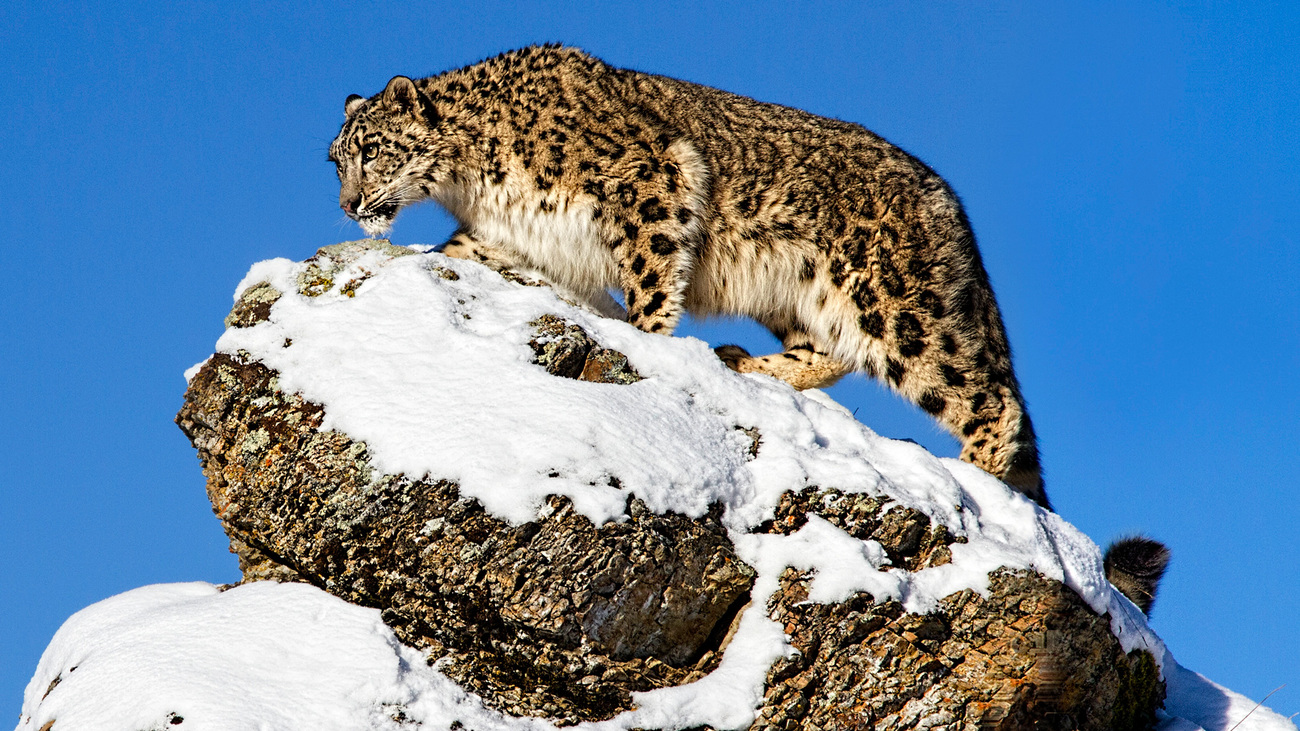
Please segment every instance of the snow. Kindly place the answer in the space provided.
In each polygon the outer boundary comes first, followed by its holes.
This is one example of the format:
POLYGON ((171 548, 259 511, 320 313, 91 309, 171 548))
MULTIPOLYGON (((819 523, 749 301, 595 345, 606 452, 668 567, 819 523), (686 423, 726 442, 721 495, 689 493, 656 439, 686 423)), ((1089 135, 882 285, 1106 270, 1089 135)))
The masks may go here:
POLYGON ((242 729, 343 731, 403 728, 393 717, 398 706, 415 713, 432 728, 446 728, 456 719, 476 730, 551 728, 523 722, 483 709, 483 705, 425 662, 422 652, 401 645, 376 610, 357 607, 304 584, 253 583, 223 592, 207 583, 152 585, 102 601, 72 616, 56 634, 26 691, 23 717, 17 729, 35 731, 54 719, 58 729, 89 729, 219 731, 242 729), (55 677, 62 680, 40 702, 55 677))
MULTIPOLYGON (((859 590, 901 601, 909 612, 930 612, 942 597, 965 588, 987 592, 988 572, 1000 566, 1032 569, 1070 585, 1097 613, 1108 613, 1124 650, 1147 649, 1159 660, 1170 689, 1165 729, 1227 729, 1254 704, 1178 666, 1140 612, 1105 581, 1099 548, 1075 528, 966 462, 934 457, 915 444, 881 438, 822 393, 795 391, 771 378, 729 372, 702 341, 648 334, 564 302, 549 289, 512 284, 483 267, 434 253, 391 257, 391 249, 365 252, 333 280, 361 284, 311 297, 296 293, 301 264, 278 258, 255 265, 235 294, 264 281, 285 293, 272 307, 269 321, 223 334, 217 351, 248 354, 279 372, 279 386, 325 406, 325 429, 336 429, 368 445, 374 466, 382 472, 450 479, 497 517, 517 523, 534 519, 548 494, 563 494, 596 523, 622 519, 630 493, 654 510, 700 516, 716 501, 726 506, 723 521, 741 558, 757 570, 753 607, 763 607, 785 566, 814 570, 810 601, 838 601, 859 590), (771 515, 782 492, 807 486, 871 493, 919 510, 968 542, 951 546, 952 563, 911 573, 892 568, 879 543, 853 538, 815 516, 794 535, 753 535, 747 531, 771 515), (548 312, 578 325, 602 345, 622 352, 645 379, 633 385, 596 384, 551 376, 533 362, 531 321, 548 312), (762 440, 757 458, 748 456, 749 438, 739 428, 757 428, 762 440)), ((183 713, 185 728, 401 728, 389 715, 400 704, 408 719, 444 729, 453 719, 475 729, 550 729, 547 723, 503 717, 481 706, 394 638, 372 610, 354 607, 306 586, 249 585, 221 593, 206 584, 143 588, 92 606, 70 619, 51 642, 28 689, 20 729, 36 731, 49 718, 75 727, 162 728, 171 712, 183 713), (41 701, 51 680, 64 679, 41 701)), ((636 694, 636 709, 587 728, 608 730, 673 725, 742 728, 752 721, 769 663, 791 651, 780 626, 753 608, 746 610, 717 670, 693 684, 636 694)), ((1290 723, 1261 707, 1239 729, 1295 729, 1290 723)))
MULTIPOLYGON (((553 731, 546 721, 505 716, 490 709, 426 663, 422 653, 399 642, 375 610, 355 606, 308 585, 261 582, 222 591, 206 582, 147 586, 94 604, 71 617, 56 634, 27 688, 18 731, 37 731, 53 720, 56 729, 96 729, 124 731, 263 729, 271 731, 446 729, 456 722, 476 731, 553 731)), ((768 663, 783 654, 781 629, 750 612, 716 672, 696 683, 637 695, 641 708, 606 723, 578 725, 584 731, 679 725, 686 718, 721 728, 742 728, 750 721, 768 663), (715 696, 750 699, 748 704, 717 704, 715 696)), ((1277 714, 1233 693, 1164 657, 1168 715, 1158 731, 1226 731, 1244 717, 1238 731, 1294 731, 1295 726, 1277 714)))
POLYGON ((1209 731, 1293 731, 1296 727, 1289 719, 1241 695, 1212 682, 1203 676, 1177 664, 1170 653, 1164 658, 1164 677, 1167 687, 1166 708, 1171 717, 1158 726, 1158 731, 1195 731, 1199 728, 1209 731))

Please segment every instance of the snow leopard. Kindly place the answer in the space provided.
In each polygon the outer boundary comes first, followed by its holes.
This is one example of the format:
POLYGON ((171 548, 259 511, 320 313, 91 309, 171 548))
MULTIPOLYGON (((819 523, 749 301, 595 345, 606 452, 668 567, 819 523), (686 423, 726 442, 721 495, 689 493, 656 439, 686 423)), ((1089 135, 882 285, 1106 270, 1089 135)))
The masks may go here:
POLYGON ((875 377, 937 419, 962 443, 961 456, 1050 510, 1042 478, 1036 436, 1014 371, 1004 325, 966 213, 952 188, 926 164, 861 126, 667 77, 613 67, 576 48, 547 45, 528 47, 424 79, 395 76, 378 95, 345 99, 345 123, 329 150, 341 184, 340 207, 372 237, 388 232, 399 209, 422 200, 435 200, 460 224, 442 250, 447 255, 538 273, 564 292, 607 314, 625 316, 608 291, 622 291, 627 322, 649 333, 671 334, 683 314, 750 317, 763 325, 784 345, 781 353, 755 356, 732 344, 715 350, 735 372, 768 374, 798 389, 822 388, 855 371, 875 377))

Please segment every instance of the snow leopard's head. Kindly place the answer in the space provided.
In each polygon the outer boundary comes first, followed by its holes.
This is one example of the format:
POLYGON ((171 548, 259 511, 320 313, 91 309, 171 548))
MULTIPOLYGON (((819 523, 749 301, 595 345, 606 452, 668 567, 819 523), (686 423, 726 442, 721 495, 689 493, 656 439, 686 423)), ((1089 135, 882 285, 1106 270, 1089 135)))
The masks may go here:
POLYGON ((345 102, 346 121, 330 147, 329 160, 335 163, 341 186, 340 207, 372 237, 383 235, 391 228, 394 217, 403 206, 435 195, 441 182, 447 178, 455 152, 442 124, 444 118, 429 97, 410 78, 399 76, 392 79, 382 93, 368 99, 352 94, 345 102))

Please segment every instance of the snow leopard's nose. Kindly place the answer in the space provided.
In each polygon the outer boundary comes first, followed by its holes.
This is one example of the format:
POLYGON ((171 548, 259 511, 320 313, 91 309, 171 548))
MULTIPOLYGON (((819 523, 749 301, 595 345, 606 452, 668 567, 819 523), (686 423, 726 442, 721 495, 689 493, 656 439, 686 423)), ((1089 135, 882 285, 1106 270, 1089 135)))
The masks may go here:
POLYGON ((359 194, 352 198, 342 201, 340 205, 346 214, 351 215, 355 215, 361 203, 361 197, 359 194))

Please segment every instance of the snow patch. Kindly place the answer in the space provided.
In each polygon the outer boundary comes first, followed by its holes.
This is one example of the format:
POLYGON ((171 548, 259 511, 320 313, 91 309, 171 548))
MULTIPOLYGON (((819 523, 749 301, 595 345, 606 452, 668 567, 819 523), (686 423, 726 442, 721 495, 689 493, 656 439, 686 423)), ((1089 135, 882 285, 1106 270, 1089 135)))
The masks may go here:
POLYGON ((1167 691, 1166 710, 1170 715, 1157 727, 1157 731, 1229 731, 1294 731, 1296 727, 1291 720, 1178 664, 1167 650, 1163 664, 1167 691))
POLYGON ((308 585, 265 583, 240 586, 224 592, 206 583, 156 585, 130 591, 79 611, 58 631, 27 688, 19 731, 36 731, 52 720, 59 729, 227 731, 231 729, 342 731, 415 728, 401 720, 426 722, 430 728, 446 728, 455 721, 482 731, 552 729, 551 725, 506 717, 484 708, 478 699, 426 664, 423 652, 401 645, 376 610, 354 606, 308 585))

